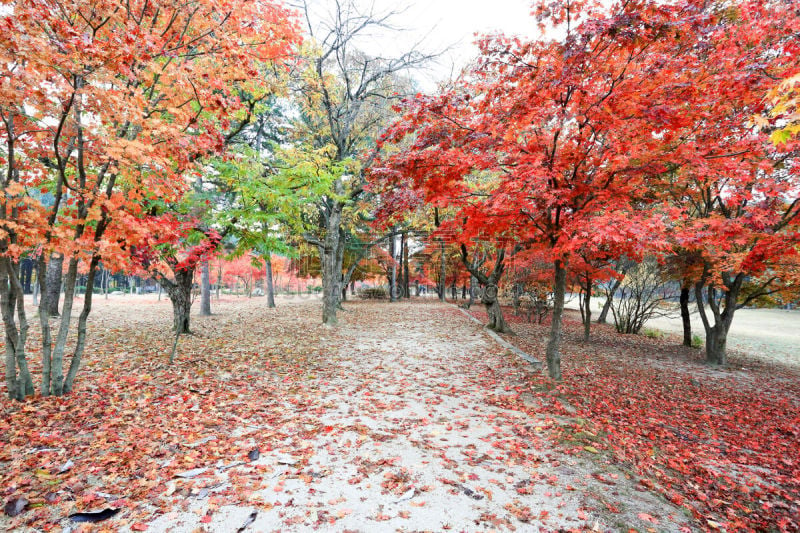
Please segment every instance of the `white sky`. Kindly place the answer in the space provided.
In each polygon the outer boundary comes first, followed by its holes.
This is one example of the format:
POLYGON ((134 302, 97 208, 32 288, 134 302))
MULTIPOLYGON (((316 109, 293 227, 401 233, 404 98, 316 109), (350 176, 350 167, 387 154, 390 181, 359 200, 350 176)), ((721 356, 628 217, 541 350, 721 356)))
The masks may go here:
MULTIPOLYGON (((356 0, 364 13, 372 7, 375 14, 380 15, 392 11, 400 12, 390 20, 400 30, 394 31, 381 29, 360 40, 357 45, 370 55, 394 56, 406 51, 421 41, 420 50, 427 52, 438 52, 450 48, 442 56, 439 61, 424 72, 418 72, 414 75, 423 90, 430 91, 435 90, 437 82, 447 80, 478 55, 478 49, 473 43, 476 33, 504 33, 508 35, 518 34, 533 37, 538 34, 534 17, 530 16, 532 0, 356 0)), ((332 10, 332 0, 310 0, 318 17, 332 10)), ((343 4, 348 0, 340 0, 343 4)))

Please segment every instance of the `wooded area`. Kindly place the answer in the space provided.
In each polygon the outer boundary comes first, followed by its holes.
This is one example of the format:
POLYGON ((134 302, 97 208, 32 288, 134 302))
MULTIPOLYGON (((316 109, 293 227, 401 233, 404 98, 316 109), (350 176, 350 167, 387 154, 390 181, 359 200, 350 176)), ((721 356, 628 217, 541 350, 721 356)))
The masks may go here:
MULTIPOLYGON (((58 493, 42 485, 62 473, 23 458, 25 438, 46 450, 57 419, 80 429, 80 413, 96 411, 100 425, 141 408, 153 425, 160 405, 193 394, 209 420, 239 395, 294 394, 269 379, 316 383, 309 375, 343 372, 335 386, 346 402, 346 365, 359 365, 339 351, 356 337, 382 334, 407 357, 424 351, 426 320, 440 329, 467 319, 446 301, 457 304, 526 357, 492 359, 512 370, 492 369, 491 384, 473 376, 487 406, 507 402, 530 421, 506 421, 521 440, 538 441, 535 417, 545 418, 547 446, 562 440, 628 468, 688 516, 660 519, 690 529, 791 531, 800 527, 800 472, 794 452, 800 444, 798 375, 792 366, 765 366, 727 348, 738 309, 764 307, 793 309, 800 299, 800 6, 778 0, 716 1, 535 2, 530 10, 539 38, 495 34, 479 37, 480 56, 435 91, 421 91, 414 75, 439 57, 419 45, 394 55, 370 54, 361 46, 377 32, 392 33, 397 12, 349 0, 285 5, 278 0, 8 0, 0 5, 0 180, 0 307, 4 327, 3 442, 0 493, 16 527, 52 528, 55 518, 42 509, 82 497, 81 487, 58 493), (136 312, 113 317, 124 297, 166 322, 136 334, 136 312), (660 337, 645 327, 651 319, 674 315, 682 317, 683 338, 660 337), (237 313, 248 308, 240 330, 218 311, 237 313), (489 391, 500 382, 516 391, 512 400, 489 391), (251 373, 263 382, 264 392, 250 390, 251 373), (739 367, 750 368, 751 378, 732 379, 739 367), (694 315, 700 316, 702 331, 691 330, 694 315), (646 397, 660 398, 662 414, 646 397), (223 372, 239 385, 224 386, 223 372), (136 386, 149 390, 134 401, 136 386), (575 298, 578 313, 565 308, 575 298)), ((117 471, 144 498, 166 482, 152 471, 138 475, 117 471)), ((220 435, 220 449, 184 461, 187 470, 242 453, 220 435)), ((515 519, 528 524, 530 503, 500 499, 515 519)), ((461 362, 475 359, 467 332, 452 341, 461 362)), ((145 514, 130 495, 131 524, 147 528, 145 514)), ((392 364, 375 338, 376 365, 392 364)), ((201 439, 196 420, 179 432, 201 439)))

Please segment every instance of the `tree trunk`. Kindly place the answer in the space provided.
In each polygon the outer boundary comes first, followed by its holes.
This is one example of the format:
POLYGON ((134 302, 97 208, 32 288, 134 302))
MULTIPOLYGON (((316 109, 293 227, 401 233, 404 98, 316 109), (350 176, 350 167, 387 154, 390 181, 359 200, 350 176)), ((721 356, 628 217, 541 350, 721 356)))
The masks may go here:
POLYGON ((59 303, 62 286, 62 273, 64 256, 60 254, 52 254, 47 264, 46 276, 47 306, 45 310, 50 317, 59 317, 59 303))
POLYGON ((397 302, 397 274, 396 239, 396 235, 394 232, 394 228, 392 228, 392 233, 390 237, 390 255, 392 260, 389 281, 390 302, 397 302))
POLYGON ((86 291, 84 299, 83 308, 78 320, 77 337, 76 344, 68 373, 64 381, 63 390, 64 394, 70 393, 73 389, 74 381, 80 367, 85 347, 85 342, 87 330, 87 323, 92 307, 93 291, 99 257, 94 256, 90 262, 86 283, 86 291))
POLYGON ((74 257, 69 260, 67 272, 64 282, 64 296, 63 311, 54 348, 53 347, 51 359, 50 394, 56 396, 60 396, 64 394, 63 357, 65 352, 68 334, 71 323, 71 315, 75 292, 79 260, 74 257))
POLYGON ((34 306, 39 306, 39 295, 40 289, 39 280, 39 276, 38 265, 36 271, 36 279, 34 283, 33 281, 32 288, 32 302, 34 306))
POLYGON ((265 281, 266 285, 267 305, 268 308, 275 308, 276 306, 274 296, 274 290, 273 273, 271 259, 271 254, 268 253, 265 258, 265 264, 266 276, 265 281))
POLYGON ((441 254, 440 269, 440 279, 438 285, 438 293, 439 299, 444 302, 446 298, 445 290, 446 292, 446 271, 445 248, 445 244, 443 239, 440 239, 440 250, 441 254))
POLYGON ((192 301, 191 297, 192 283, 194 275, 194 268, 188 268, 183 270, 177 270, 175 273, 175 282, 165 279, 159 280, 170 298, 173 310, 173 329, 177 335, 187 334, 191 334, 190 323, 190 317, 192 301))
POLYGON ((15 306, 14 296, 10 284, 9 275, 6 266, 9 259, 4 258, 0 267, 0 309, 5 330, 5 379, 8 398, 12 400, 24 400, 20 381, 17 376, 16 359, 16 352, 20 345, 18 332, 14 318, 15 306))
POLYGON ((546 358, 549 378, 560 381, 562 378, 560 360, 560 348, 562 332, 562 317, 563 313, 566 284, 566 265, 560 260, 554 261, 554 295, 552 321, 549 339, 546 350, 546 358))
POLYGON ((613 301, 614 295, 618 289, 621 284, 622 280, 616 278, 611 288, 607 293, 607 297, 597 321, 598 324, 606 324, 607 316, 611 308, 613 301))
POLYGON ((583 324, 584 328, 584 341, 588 342, 590 338, 591 314, 591 294, 592 284, 590 279, 588 289, 585 293, 583 306, 584 310, 583 324))
POLYGON ((222 281, 222 261, 220 260, 218 264, 217 276, 216 291, 216 298, 218 302, 220 300, 222 281))
POLYGON ((211 295, 210 272, 210 266, 208 260, 202 262, 201 281, 201 305, 200 316, 209 316, 212 314, 211 309, 211 295))
POLYGON ((501 307, 497 298, 498 290, 496 284, 489 284, 485 289, 483 295, 482 302, 486 307, 489 320, 488 328, 499 333, 513 334, 513 330, 508 325, 504 319, 501 307))
POLYGON ((468 301, 464 305, 466 309, 470 309, 474 302, 476 290, 478 284, 477 280, 474 275, 470 275, 469 290, 468 301))
POLYGON ((406 234, 407 233, 403 233, 403 280, 402 282, 404 298, 408 299, 410 298, 409 275, 409 261, 408 240, 406 234))
POLYGON ((335 201, 327 218, 326 225, 327 229, 323 245, 320 249, 320 259, 322 268, 323 294, 323 324, 334 327, 337 323, 337 312, 340 302, 341 292, 340 288, 344 247, 341 241, 341 225, 342 205, 335 201))
POLYGON ((28 294, 32 293, 33 264, 33 262, 30 258, 26 258, 21 261, 19 266, 20 276, 20 280, 22 287, 23 294, 28 294))
POLYGON ((701 279, 695 286, 695 295, 699 313, 705 330, 706 364, 723 366, 727 364, 727 356, 726 347, 728 334, 736 308, 736 304, 744 277, 741 273, 732 283, 726 283, 726 289, 722 295, 722 301, 717 303, 716 299, 717 289, 712 286, 706 287, 708 300, 704 301, 702 291, 705 279, 701 279), (706 310, 707 306, 712 313, 710 318, 706 310), (723 306, 720 310, 720 302, 723 306))
POLYGON ((5 328, 6 370, 6 378, 7 392, 10 399, 23 400, 27 396, 34 394, 34 388, 27 362, 27 357, 25 352, 28 329, 27 317, 24 307, 24 290, 19 280, 18 271, 18 266, 14 264, 10 258, 3 258, 0 267, 0 305, 5 328), (18 329, 14 318, 15 312, 19 322, 18 329))
MULTIPOLYGON (((41 338, 42 356, 42 379, 40 387, 40 392, 43 397, 50 396, 51 370, 51 358, 52 342, 51 331, 49 323, 49 314, 45 311, 49 308, 47 287, 46 283, 47 275, 37 277, 40 289, 40 297, 39 316, 42 339, 41 338)), ((47 259, 45 254, 40 254, 38 262, 38 273, 47 272, 47 259)))
POLYGON ((683 346, 690 347, 692 346, 692 333, 690 313, 689 309, 690 291, 688 286, 681 287, 679 302, 680 300, 680 308, 683 327, 683 346))

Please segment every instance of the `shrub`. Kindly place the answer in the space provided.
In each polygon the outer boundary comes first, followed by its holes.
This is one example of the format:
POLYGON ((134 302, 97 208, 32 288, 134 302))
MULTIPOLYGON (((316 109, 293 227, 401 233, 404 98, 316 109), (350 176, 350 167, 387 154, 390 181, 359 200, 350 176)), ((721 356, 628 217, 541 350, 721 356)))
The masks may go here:
POLYGON ((644 336, 645 336, 649 338, 658 339, 663 337, 664 335, 661 331, 653 329, 647 328, 645 328, 643 332, 644 336))
POLYGON ((691 347, 699 349, 703 346, 703 339, 698 335, 694 334, 692 337, 691 343, 691 347))

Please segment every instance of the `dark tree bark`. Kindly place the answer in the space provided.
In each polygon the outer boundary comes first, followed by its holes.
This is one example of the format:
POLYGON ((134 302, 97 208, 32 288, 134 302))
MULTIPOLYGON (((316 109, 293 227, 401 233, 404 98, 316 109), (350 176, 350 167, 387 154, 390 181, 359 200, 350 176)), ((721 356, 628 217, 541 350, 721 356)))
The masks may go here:
POLYGON ((478 282, 474 275, 470 275, 469 290, 468 300, 464 305, 465 309, 470 309, 474 302, 475 294, 477 290, 478 282))
POLYGON ((440 278, 437 284, 437 290, 440 301, 444 302, 446 298, 446 269, 445 246, 444 240, 440 238, 440 253, 441 257, 440 264, 440 278))
POLYGON ((267 305, 268 308, 275 308, 274 290, 273 273, 271 259, 271 254, 268 253, 265 258, 265 264, 266 276, 265 281, 266 285, 267 305))
POLYGON ((192 296, 191 294, 194 275, 194 267, 174 271, 174 281, 159 275, 157 279, 170 298, 173 310, 173 329, 177 336, 184 334, 191 334, 190 323, 192 296))
POLYGON ((498 284, 502 276, 505 267, 504 262, 505 252, 504 248, 498 251, 497 256, 493 270, 487 275, 481 272, 479 268, 469 261, 466 246, 461 244, 461 257, 464 265, 473 277, 474 276, 484 287, 484 289, 481 301, 486 307, 489 320, 488 328, 499 333, 504 333, 513 334, 513 332, 504 319, 501 307, 498 300, 498 284))
POLYGON ((692 346, 692 331, 689 307, 690 295, 690 289, 688 285, 681 288, 679 301, 683 328, 683 346, 690 347, 692 346))
POLYGON ((566 264, 560 260, 554 261, 554 291, 553 310, 551 328, 549 339, 546 350, 546 358, 549 378, 560 381, 562 377, 560 363, 560 348, 562 332, 562 319, 566 286, 566 264))
POLYGON ((584 331, 584 341, 588 342, 590 338, 591 326, 591 295, 593 283, 593 280, 587 278, 586 283, 587 286, 583 290, 581 307, 584 331))
POLYGON ((392 232, 390 238, 390 255, 392 260, 389 281, 390 302, 397 302, 397 264, 396 241, 396 235, 394 232, 394 228, 392 228, 392 232))
MULTIPOLYGON (((344 243, 342 237, 341 219, 344 206, 341 202, 333 201, 328 212, 326 223, 327 230, 322 244, 319 248, 322 271, 323 293, 323 324, 334 327, 337 323, 337 311, 340 305, 341 291, 342 268, 344 249, 344 243)), ((342 193, 342 185, 340 184, 338 193, 342 193)))
POLYGON ((20 270, 20 280, 24 294, 32 294, 32 281, 34 266, 34 262, 30 258, 26 258, 20 261, 19 272, 20 270))
POLYGON ((60 297, 62 286, 62 273, 64 257, 59 254, 52 254, 49 261, 47 262, 46 277, 47 305, 45 309, 49 317, 59 317, 59 309, 60 297))
POLYGON ((403 279, 402 277, 403 294, 406 299, 410 298, 409 273, 409 260, 408 239, 406 234, 404 231, 403 236, 402 244, 403 254, 403 279))
POLYGON ((201 305, 200 316, 209 316, 212 314, 211 309, 211 295, 210 272, 209 261, 202 261, 201 286, 201 305))

